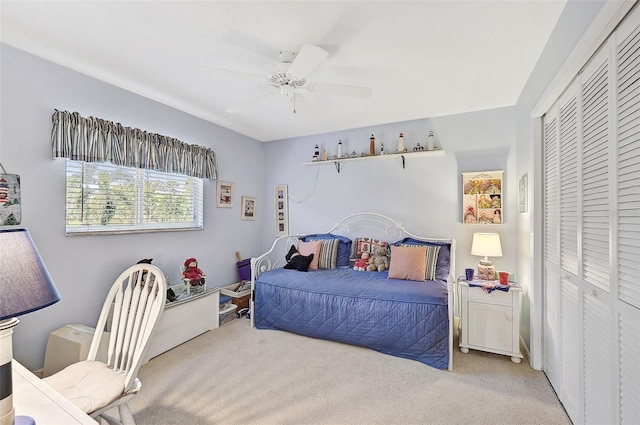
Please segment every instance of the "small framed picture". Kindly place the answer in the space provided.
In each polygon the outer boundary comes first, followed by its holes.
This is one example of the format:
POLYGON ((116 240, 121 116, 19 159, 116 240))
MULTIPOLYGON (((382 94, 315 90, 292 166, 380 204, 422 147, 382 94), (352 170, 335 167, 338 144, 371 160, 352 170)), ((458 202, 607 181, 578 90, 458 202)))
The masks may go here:
POLYGON ((241 216, 242 220, 255 220, 256 210, 256 201, 254 197, 242 196, 242 207, 241 216))
POLYGON ((233 208, 233 183, 218 181, 217 184, 217 207, 229 208, 233 208))
POLYGON ((519 213, 526 213, 528 210, 528 173, 524 173, 520 179, 519 184, 519 213))
POLYGON ((19 225, 21 222, 21 201, 20 176, 15 174, 0 174, 0 226, 19 225))
POLYGON ((275 236, 281 236, 288 235, 288 194, 287 185, 276 185, 274 188, 274 206, 275 228, 275 236))

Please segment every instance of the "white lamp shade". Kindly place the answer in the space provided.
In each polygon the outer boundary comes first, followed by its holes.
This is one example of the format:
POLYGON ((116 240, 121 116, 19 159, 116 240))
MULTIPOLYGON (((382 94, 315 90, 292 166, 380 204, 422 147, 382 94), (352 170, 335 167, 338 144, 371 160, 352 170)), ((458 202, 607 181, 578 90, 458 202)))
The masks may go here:
POLYGON ((495 233, 474 233, 473 238, 471 252, 472 255, 487 257, 502 257, 502 252, 500 238, 499 234, 495 233))

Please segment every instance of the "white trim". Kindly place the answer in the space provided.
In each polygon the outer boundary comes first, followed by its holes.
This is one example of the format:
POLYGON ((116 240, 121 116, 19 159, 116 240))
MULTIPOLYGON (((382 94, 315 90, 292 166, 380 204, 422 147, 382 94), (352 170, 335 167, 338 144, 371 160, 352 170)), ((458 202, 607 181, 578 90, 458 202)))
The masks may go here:
POLYGON ((562 66, 556 76, 535 105, 532 111, 532 118, 540 117, 549 110, 551 106, 561 95, 580 71, 606 40, 635 4, 637 0, 609 0, 604 5, 601 10, 562 66))

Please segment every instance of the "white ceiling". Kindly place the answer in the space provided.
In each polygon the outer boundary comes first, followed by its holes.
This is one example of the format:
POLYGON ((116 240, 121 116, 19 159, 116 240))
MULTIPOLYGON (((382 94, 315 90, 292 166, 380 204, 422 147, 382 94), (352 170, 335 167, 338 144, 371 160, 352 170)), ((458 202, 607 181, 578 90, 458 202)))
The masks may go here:
POLYGON ((558 0, 446 1, 129 1, 2 1, 0 41, 262 141, 273 140, 514 105, 539 57, 566 3, 558 0), (206 70, 209 66, 267 76, 282 50, 298 51, 304 43, 318 45, 330 54, 306 79, 315 82, 372 87, 373 95, 365 100, 306 92, 304 97, 309 106, 294 113, 291 103, 282 95, 273 96, 236 115, 224 112, 271 87, 254 81, 221 76, 206 70))

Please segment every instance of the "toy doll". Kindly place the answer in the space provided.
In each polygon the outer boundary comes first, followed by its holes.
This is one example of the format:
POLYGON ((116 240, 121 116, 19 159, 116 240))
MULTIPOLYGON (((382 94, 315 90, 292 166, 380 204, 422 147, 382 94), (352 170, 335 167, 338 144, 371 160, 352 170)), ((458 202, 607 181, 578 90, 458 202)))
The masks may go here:
POLYGON ((370 253, 366 252, 362 252, 361 257, 362 258, 357 259, 354 265, 354 270, 359 271, 366 271, 369 264, 370 253))
POLYGON ((194 258, 188 258, 184 263, 184 270, 182 274, 183 278, 188 279, 192 286, 201 286, 205 284, 205 280, 204 277, 206 276, 201 269, 198 268, 198 261, 194 258))

